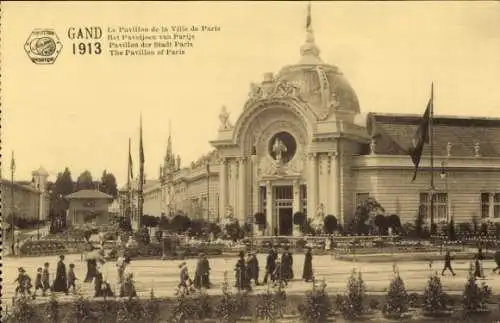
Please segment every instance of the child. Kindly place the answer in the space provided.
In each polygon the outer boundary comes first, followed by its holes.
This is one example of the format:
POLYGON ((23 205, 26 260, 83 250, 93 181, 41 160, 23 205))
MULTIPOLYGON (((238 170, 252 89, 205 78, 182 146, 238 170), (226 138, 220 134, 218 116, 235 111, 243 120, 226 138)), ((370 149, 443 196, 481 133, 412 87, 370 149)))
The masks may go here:
POLYGON ((46 291, 49 290, 50 290, 50 279, 49 268, 49 264, 47 261, 45 264, 44 262, 44 267, 42 272, 42 276, 43 296, 46 296, 46 291))
POLYGON ((194 291, 194 289, 192 285, 192 282, 189 276, 188 269, 186 262, 182 262, 179 266, 180 270, 180 280, 176 293, 177 296, 182 290, 182 293, 189 294, 190 290, 194 291))
POLYGON ((16 298, 19 292, 23 294, 24 295, 26 294, 31 296, 31 289, 32 285, 31 283, 31 279, 26 273, 23 267, 19 267, 18 270, 19 274, 17 278, 14 282, 15 282, 19 283, 15 290, 15 294, 16 298))
POLYGON ((35 282, 35 289, 33 297, 36 297, 36 292, 37 294, 38 289, 42 290, 42 296, 46 296, 43 294, 45 294, 43 285, 42 280, 42 269, 40 266, 38 269, 37 267, 37 272, 35 282))
POLYGON ((76 291, 76 286, 75 281, 76 283, 77 278, 74 271, 75 266, 72 262, 69 266, 68 277, 68 291, 72 286, 73 288, 73 293, 77 292, 76 291))

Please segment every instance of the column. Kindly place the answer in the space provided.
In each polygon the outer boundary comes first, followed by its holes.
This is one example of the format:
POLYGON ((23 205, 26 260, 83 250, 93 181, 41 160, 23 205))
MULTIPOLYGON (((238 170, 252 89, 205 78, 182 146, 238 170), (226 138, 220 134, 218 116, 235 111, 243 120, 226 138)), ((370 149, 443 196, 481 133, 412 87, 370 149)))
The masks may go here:
POLYGON ((251 163, 252 163, 251 167, 252 177, 252 183, 251 183, 253 191, 252 192, 252 216, 256 214, 258 211, 260 206, 259 195, 259 190, 260 192, 259 186, 257 170, 257 165, 258 161, 257 156, 253 155, 251 158, 251 163))
POLYGON ((489 218, 494 218, 494 193, 490 193, 489 196, 489 205, 488 214, 489 218))
POLYGON ((246 214, 245 193, 245 181, 246 177, 245 168, 245 158, 241 157, 239 160, 238 182, 239 186, 238 193, 238 209, 239 217, 240 221, 241 221, 245 222, 248 215, 246 214))
POLYGON ((340 224, 341 220, 342 222, 340 211, 340 170, 338 158, 338 154, 336 153, 329 154, 330 158, 330 177, 329 181, 331 190, 329 194, 330 194, 329 199, 330 203, 328 212, 336 217, 340 224))
POLYGON ((225 216, 225 212, 227 204, 227 162, 226 158, 223 158, 220 164, 219 177, 219 217, 222 218, 225 216))
POLYGON ((300 211, 300 184, 298 180, 294 180, 293 183, 293 214, 300 211))
POLYGON ((318 197, 318 193, 317 189, 318 185, 317 180, 318 176, 317 169, 317 153, 313 153, 309 155, 309 170, 307 188, 308 186, 308 197, 307 195, 308 203, 307 202, 308 217, 311 219, 315 217, 316 208, 318 207, 317 203, 318 197))
POLYGON ((275 223, 273 213, 273 205, 272 192, 272 188, 271 181, 266 181, 266 218, 268 223, 268 228, 267 228, 270 235, 274 235, 274 231, 275 223))

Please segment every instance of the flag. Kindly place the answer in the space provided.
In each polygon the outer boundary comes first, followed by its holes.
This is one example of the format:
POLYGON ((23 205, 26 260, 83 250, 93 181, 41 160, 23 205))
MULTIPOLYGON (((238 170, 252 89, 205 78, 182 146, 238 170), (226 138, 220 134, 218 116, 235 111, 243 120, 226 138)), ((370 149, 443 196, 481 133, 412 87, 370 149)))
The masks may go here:
POLYGON ((128 160, 128 180, 129 182, 132 178, 133 180, 133 164, 131 152, 131 140, 129 137, 129 141, 128 160))
POLYGON ((311 26, 312 21, 311 20, 311 2, 309 1, 307 10, 306 25, 306 29, 309 29, 311 26))
POLYGON ((14 152, 12 151, 11 166, 11 170, 14 171, 16 167, 15 163, 14 152))
POLYGON ((140 149, 139 147, 140 161, 141 167, 143 167, 145 161, 144 152, 143 142, 142 129, 142 117, 141 115, 140 124, 140 149))
POLYGON ((431 96, 429 100, 421 122, 412 140, 412 147, 410 147, 409 152, 413 163, 415 167, 414 176, 413 174, 412 183, 416 178, 423 151, 424 145, 429 142, 429 138, 430 126, 432 116, 433 104, 433 85, 431 88, 431 96))

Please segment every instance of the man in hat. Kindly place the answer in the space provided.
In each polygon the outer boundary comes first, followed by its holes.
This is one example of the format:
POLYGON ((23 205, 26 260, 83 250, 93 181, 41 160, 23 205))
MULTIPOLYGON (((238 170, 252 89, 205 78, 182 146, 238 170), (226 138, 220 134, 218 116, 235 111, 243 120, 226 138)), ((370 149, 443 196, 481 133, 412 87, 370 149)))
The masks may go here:
POLYGON ((203 270, 202 281, 202 285, 203 287, 208 289, 211 286, 209 274, 211 269, 210 266, 208 259, 206 255, 207 254, 202 254, 202 266, 203 270))
POLYGON ((191 280, 189 276, 187 264, 184 260, 179 266, 180 270, 180 280, 176 293, 177 296, 180 292, 181 293, 189 294, 190 289, 192 288, 191 284, 191 280))
POLYGON ((249 255, 248 259, 247 260, 247 267, 248 277, 249 281, 253 280, 256 286, 260 285, 258 280, 259 274, 259 264, 258 260, 254 251, 252 251, 249 255))
POLYGON ((277 253, 274 247, 272 247, 269 252, 266 261, 266 271, 265 276, 263 282, 265 284, 267 284, 269 278, 273 282, 274 280, 274 274, 276 266, 277 254, 277 253))

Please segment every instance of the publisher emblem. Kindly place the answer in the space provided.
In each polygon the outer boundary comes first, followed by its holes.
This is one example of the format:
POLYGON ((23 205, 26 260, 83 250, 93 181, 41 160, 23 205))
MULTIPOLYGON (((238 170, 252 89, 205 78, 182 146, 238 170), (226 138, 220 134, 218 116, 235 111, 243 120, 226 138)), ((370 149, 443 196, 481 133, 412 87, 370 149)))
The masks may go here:
POLYGON ((59 54, 62 49, 62 44, 59 39, 57 35, 54 30, 48 29, 36 29, 31 32, 24 46, 26 53, 33 63, 38 64, 53 64, 57 58, 59 54))

